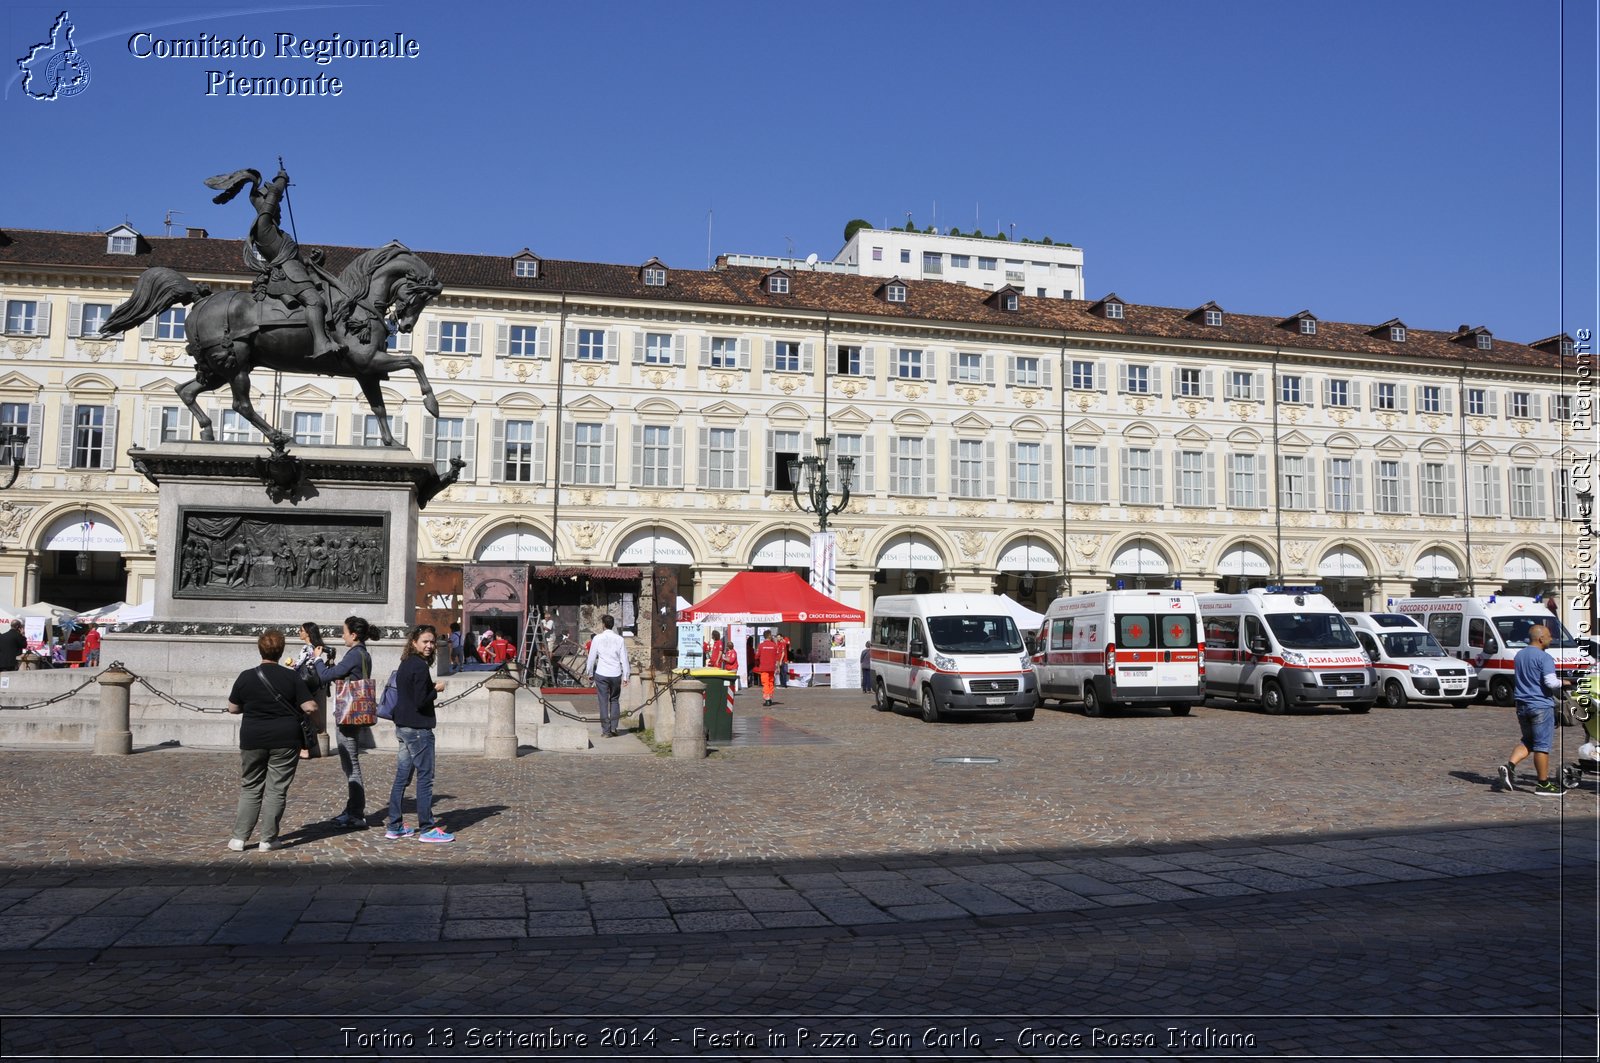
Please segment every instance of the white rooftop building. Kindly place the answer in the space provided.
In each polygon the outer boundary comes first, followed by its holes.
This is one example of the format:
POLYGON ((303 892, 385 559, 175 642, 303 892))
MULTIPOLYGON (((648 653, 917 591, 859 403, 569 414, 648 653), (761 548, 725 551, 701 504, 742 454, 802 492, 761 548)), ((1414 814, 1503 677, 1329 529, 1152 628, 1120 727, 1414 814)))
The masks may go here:
POLYGON ((1085 299, 1083 250, 1066 244, 1041 243, 868 228, 861 228, 850 239, 834 260, 865 276, 896 277, 906 280, 939 280, 995 291, 1009 284, 1028 297, 1085 299))

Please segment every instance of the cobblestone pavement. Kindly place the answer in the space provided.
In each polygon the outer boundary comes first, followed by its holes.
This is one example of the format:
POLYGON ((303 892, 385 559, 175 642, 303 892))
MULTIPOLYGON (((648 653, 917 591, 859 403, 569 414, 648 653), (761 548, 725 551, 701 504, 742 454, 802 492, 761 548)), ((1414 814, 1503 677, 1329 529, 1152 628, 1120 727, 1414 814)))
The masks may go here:
MULTIPOLYGON (((0 797, 17 827, 0 840, 0 972, 10 973, 4 1054, 317 1056, 391 1058, 640 1056, 910 1058, 1232 1055, 1595 1058, 1597 812, 1593 779, 1563 800, 1490 792, 1490 775, 1517 736, 1509 711, 1490 708, 1264 715, 1225 707, 1093 719, 1044 709, 1033 722, 981 721, 937 725, 872 711, 857 693, 792 689, 769 716, 829 743, 734 747, 698 764, 653 757, 532 754, 511 763, 441 757, 436 808, 458 842, 436 847, 322 828, 343 788, 334 762, 308 763, 290 794, 288 848, 274 853, 228 852, 237 753, 163 748, 124 758, 36 752, 0 752, 0 797), (995 764, 935 764, 949 755, 992 755, 995 764)), ((368 756, 368 776, 385 795, 393 757, 368 756)))

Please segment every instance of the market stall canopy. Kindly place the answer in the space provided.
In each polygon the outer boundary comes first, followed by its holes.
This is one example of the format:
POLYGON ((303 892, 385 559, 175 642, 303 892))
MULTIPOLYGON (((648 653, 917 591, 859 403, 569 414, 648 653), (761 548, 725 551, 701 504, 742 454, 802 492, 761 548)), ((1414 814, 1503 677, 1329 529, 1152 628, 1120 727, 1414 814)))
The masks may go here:
POLYGON ((1044 614, 1037 613, 1021 603, 1017 602, 1008 595, 1002 594, 998 596, 1005 610, 1014 620, 1020 630, 1024 632, 1036 632, 1045 618, 1044 614))
POLYGON ((736 575, 726 586, 681 613, 680 619, 693 622, 722 623, 865 623, 865 613, 823 595, 794 573, 743 572, 736 575))

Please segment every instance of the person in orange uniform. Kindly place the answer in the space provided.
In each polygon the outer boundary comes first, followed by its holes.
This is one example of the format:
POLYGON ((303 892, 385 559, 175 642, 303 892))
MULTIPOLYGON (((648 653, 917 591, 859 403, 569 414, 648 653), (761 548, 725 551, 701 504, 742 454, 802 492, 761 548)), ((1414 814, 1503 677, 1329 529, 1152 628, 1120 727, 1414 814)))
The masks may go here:
POLYGON ((771 706, 775 684, 775 674, 778 668, 781 651, 770 630, 763 630, 762 639, 756 650, 756 670, 759 676, 762 688, 764 706, 771 706))

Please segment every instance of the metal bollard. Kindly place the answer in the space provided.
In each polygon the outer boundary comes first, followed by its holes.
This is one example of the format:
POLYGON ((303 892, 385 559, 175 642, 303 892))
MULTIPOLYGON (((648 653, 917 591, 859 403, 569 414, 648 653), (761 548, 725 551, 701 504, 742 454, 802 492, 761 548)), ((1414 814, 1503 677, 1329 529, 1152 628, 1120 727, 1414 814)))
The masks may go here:
POLYGON ((508 675, 496 675, 486 683, 489 692, 488 725, 483 756, 487 759, 516 759, 517 747, 515 693, 519 685, 517 681, 508 675))
POLYGON ((114 664, 97 677, 101 687, 101 701, 93 751, 94 755, 130 755, 132 750, 132 739, 130 727, 130 689, 135 676, 114 664))
POLYGON ((704 701, 705 685, 696 679, 683 679, 677 685, 674 697, 674 729, 672 737, 672 750, 674 759, 704 759, 706 755, 706 737, 704 721, 704 701))

